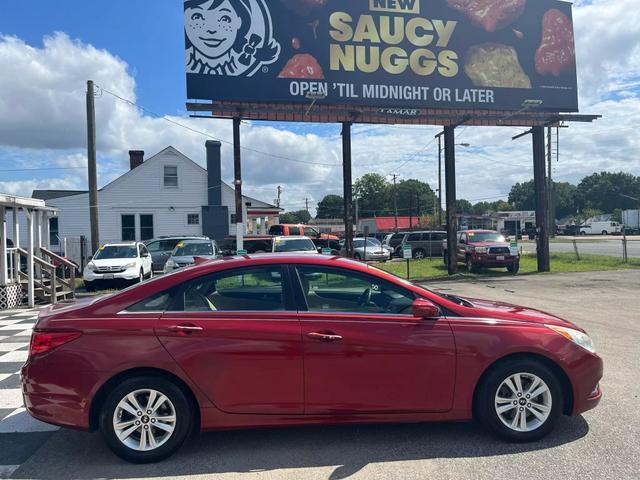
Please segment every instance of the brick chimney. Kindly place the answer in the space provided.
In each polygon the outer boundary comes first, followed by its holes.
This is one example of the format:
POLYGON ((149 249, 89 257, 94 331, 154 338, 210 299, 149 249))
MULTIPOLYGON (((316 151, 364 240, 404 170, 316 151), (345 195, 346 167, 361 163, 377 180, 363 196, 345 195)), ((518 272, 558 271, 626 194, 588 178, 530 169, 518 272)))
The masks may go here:
POLYGON ((138 167, 143 164, 144 160, 144 151, 143 151, 131 150, 133 151, 129 151, 130 161, 130 169, 132 170, 138 167))

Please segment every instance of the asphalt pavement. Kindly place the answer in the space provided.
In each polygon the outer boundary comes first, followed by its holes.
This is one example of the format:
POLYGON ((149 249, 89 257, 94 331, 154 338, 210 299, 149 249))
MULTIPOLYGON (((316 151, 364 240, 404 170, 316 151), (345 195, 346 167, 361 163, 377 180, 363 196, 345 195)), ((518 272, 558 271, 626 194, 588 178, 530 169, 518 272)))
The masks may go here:
MULTIPOLYGON (((579 253, 584 254, 591 254, 613 256, 622 258, 623 251, 622 236, 598 236, 596 237, 575 237, 579 253)), ((550 241, 550 251, 553 253, 574 253, 574 247, 570 237, 559 237, 550 241)), ((627 238, 627 251, 628 257, 640 258, 640 237, 635 236, 627 238)), ((536 253, 536 246, 535 242, 522 242, 521 245, 524 252, 531 253, 536 253)))
POLYGON ((67 479, 125 478, 253 479, 285 480, 314 479, 330 480, 347 479, 493 479, 500 478, 537 479, 640 479, 640 302, 640 271, 621 271, 572 274, 534 275, 439 283, 428 286, 464 295, 507 301, 544 309, 576 322, 588 330, 605 362, 605 376, 601 384, 605 395, 598 408, 578 417, 563 417, 555 431, 544 440, 527 444, 512 444, 495 439, 474 423, 345 426, 234 431, 203 434, 190 439, 183 449, 170 459, 155 465, 131 465, 113 456, 97 433, 90 434, 62 429, 51 434, 37 451, 12 474, 11 478, 67 479))

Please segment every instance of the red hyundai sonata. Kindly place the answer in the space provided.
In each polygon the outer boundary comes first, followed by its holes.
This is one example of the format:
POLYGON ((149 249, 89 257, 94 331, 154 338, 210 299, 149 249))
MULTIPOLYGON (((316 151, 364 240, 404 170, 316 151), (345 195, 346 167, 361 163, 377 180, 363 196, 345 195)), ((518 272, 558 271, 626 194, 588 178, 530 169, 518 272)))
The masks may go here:
POLYGON ((433 292, 366 265, 339 257, 299 255, 223 258, 187 268, 111 295, 50 307, 42 311, 32 338, 28 360, 22 370, 22 386, 26 408, 37 420, 87 431, 100 429, 113 452, 132 462, 153 462, 176 452, 191 430, 202 430, 318 424, 478 420, 498 435, 512 441, 533 441, 549 433, 561 414, 576 415, 596 406, 601 398, 599 384, 604 366, 587 334, 576 325, 549 314, 527 308, 433 292))

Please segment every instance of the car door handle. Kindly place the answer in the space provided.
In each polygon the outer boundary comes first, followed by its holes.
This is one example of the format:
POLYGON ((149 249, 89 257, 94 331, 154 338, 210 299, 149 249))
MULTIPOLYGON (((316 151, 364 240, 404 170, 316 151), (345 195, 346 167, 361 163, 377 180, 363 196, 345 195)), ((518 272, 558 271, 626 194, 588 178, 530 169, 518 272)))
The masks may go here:
POLYGON ((319 340, 325 342, 332 342, 340 340, 342 340, 342 336, 331 333, 312 332, 307 334, 308 337, 314 339, 319 340))
POLYGON ((189 334, 197 332, 200 332, 204 330, 203 327, 198 326, 194 325, 179 325, 170 327, 169 326, 169 330, 175 332, 185 334, 189 334))

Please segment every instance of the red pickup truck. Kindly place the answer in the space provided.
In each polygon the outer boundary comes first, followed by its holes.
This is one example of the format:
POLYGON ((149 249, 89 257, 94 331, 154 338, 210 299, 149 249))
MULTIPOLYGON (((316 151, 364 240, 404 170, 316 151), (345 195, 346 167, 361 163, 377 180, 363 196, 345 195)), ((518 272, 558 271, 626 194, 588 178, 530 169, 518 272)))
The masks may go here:
MULTIPOLYGON (((510 245, 502 234, 495 231, 487 230, 466 230, 458 233, 457 240, 457 245, 456 258, 458 262, 464 262, 469 272, 476 272, 479 268, 484 267, 494 268, 501 267, 506 267, 509 272, 516 274, 519 270, 519 264, 520 258, 519 254, 512 255, 510 245)), ((446 239, 443 243, 443 257, 446 265, 448 261, 448 255, 446 239)))

